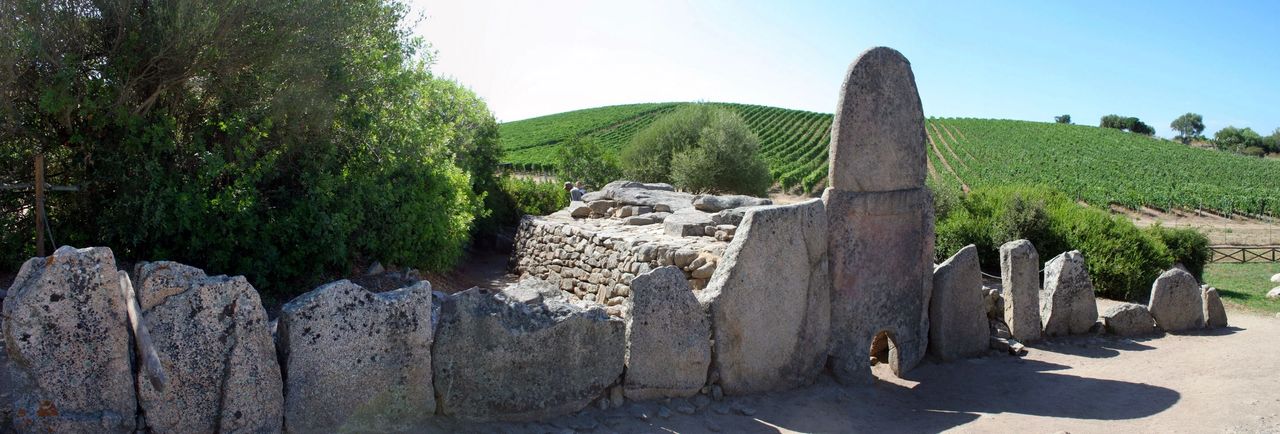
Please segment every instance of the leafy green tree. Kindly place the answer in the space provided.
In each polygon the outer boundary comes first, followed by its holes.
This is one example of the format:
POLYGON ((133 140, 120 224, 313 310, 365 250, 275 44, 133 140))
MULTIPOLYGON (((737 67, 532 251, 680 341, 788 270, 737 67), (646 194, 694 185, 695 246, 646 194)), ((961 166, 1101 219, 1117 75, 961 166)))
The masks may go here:
POLYGON ((1179 133, 1175 138, 1184 144, 1188 144, 1193 139, 1200 136, 1204 129, 1203 119, 1201 115, 1193 113, 1187 113, 1175 119, 1170 125, 1170 128, 1179 133))
POLYGON ((1072 124, 1071 115, 1067 114, 1064 114, 1059 116, 1055 116, 1055 122, 1061 124, 1072 124))
POLYGON ((1276 128, 1271 135, 1267 136, 1262 139, 1262 146, 1267 152, 1274 153, 1280 153, 1280 128, 1276 128))
POLYGON ((670 182, 682 189, 701 192, 726 192, 763 195, 772 182, 765 163, 758 154, 759 141, 737 113, 705 104, 689 104, 658 120, 634 136, 622 153, 624 175, 635 180, 649 182, 670 182))
POLYGON ((582 181, 588 185, 597 188, 617 179, 621 176, 621 170, 615 157, 596 142, 587 138, 577 137, 562 144, 557 151, 557 175, 563 182, 571 182, 582 181))
MULTIPOLYGON (((121 258, 183 261, 215 273, 244 274, 269 298, 287 296, 350 270, 358 262, 373 260, 439 270, 458 261, 475 218, 484 214, 480 200, 497 162, 497 127, 483 102, 459 85, 432 76, 425 46, 400 25, 408 6, 393 0, 355 0, 304 6, 289 0, 58 1, 0 0, 0 159, 11 155, 29 169, 32 150, 43 152, 56 182, 82 186, 82 193, 50 196, 50 219, 60 244, 111 246, 121 258)), ((29 251, 30 241, 15 245, 0 237, 0 251, 29 251)))
POLYGON ((1107 128, 1118 129, 1149 136, 1154 134, 1155 130, 1135 117, 1126 117, 1112 114, 1104 116, 1101 120, 1100 127, 1107 128))
POLYGON ((1242 153, 1249 147, 1261 148, 1263 144, 1262 137, 1250 128, 1247 127, 1242 129, 1232 126, 1228 126, 1215 133, 1213 143, 1218 149, 1231 152, 1242 153))

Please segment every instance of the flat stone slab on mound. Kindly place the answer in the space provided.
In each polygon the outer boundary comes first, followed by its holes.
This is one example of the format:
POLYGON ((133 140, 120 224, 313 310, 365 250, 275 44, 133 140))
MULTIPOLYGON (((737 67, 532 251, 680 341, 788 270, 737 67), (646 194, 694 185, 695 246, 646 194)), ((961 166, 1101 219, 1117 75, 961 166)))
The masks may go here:
POLYGON ((932 289, 934 246, 932 200, 927 188, 885 192, 842 192, 828 188, 824 196, 830 234, 828 242, 832 277, 831 353, 833 360, 833 372, 841 383, 866 383, 872 380, 869 360, 872 344, 876 336, 885 331, 893 340, 888 362, 895 373, 901 375, 915 366, 926 352, 929 326, 928 311, 932 289))
POLYGON ((772 205, 772 201, 770 199, 741 195, 726 195, 722 196, 710 195, 702 195, 694 198, 692 203, 694 208, 701 211, 713 213, 729 209, 752 206, 772 205))
POLYGON ((538 305, 505 302, 476 287, 444 298, 432 353, 433 375, 441 414, 472 420, 529 421, 573 412, 582 409, 617 381, 624 369, 625 327, 621 320, 609 318, 600 308, 585 309, 555 298, 538 305))
POLYGON ((695 210, 690 208, 672 214, 666 217, 663 222, 665 234, 671 236, 700 236, 705 235, 705 227, 714 225, 711 214, 695 210))
POLYGON ((933 270, 933 292, 930 300, 928 353, 945 360, 952 360, 985 354, 990 347, 990 333, 977 250, 975 246, 969 244, 933 270))
POLYGON ((829 185, 837 190, 863 192, 905 190, 924 186, 927 163, 925 154, 926 136, 922 107, 909 61, 898 51, 885 47, 876 47, 864 52, 850 65, 841 92, 841 99, 836 109, 831 133, 829 185))
POLYGON ((431 319, 432 297, 431 285, 425 281, 393 291, 374 294, 346 279, 319 287, 284 304, 279 321, 277 347, 287 380, 285 384, 285 423, 288 432, 330 432, 351 429, 366 431, 404 431, 436 412, 431 365, 431 346, 433 339, 431 319))
POLYGON ((1128 303, 1114 306, 1106 310, 1102 315, 1106 330, 1109 333, 1121 336, 1130 337, 1150 335, 1156 332, 1155 321, 1146 307, 1139 304, 1128 303))
POLYGON ((650 206, 659 211, 673 212, 681 209, 692 208, 693 195, 688 193, 676 192, 671 185, 662 183, 641 183, 632 181, 620 180, 609 183, 596 192, 590 192, 583 196, 583 201, 610 200, 616 201, 618 205, 650 206))
POLYGON ((1017 240, 1006 243, 1000 247, 1002 294, 1004 310, 1003 318, 1014 338, 1024 343, 1031 343, 1041 339, 1043 325, 1041 321, 1039 259, 1037 251, 1028 240, 1017 240))
POLYGON ((65 245, 47 257, 32 258, 23 264, 3 304, 3 338, 7 361, 2 364, 5 390, 0 395, 15 429, 20 432, 130 432, 134 430, 137 405, 130 361, 130 343, 127 314, 112 250, 104 247, 77 249, 65 245))
POLYGON ((827 253, 827 219, 823 202, 816 199, 802 203, 754 208, 747 213, 698 301, 712 314, 715 359, 713 368, 718 370, 720 384, 726 394, 743 394, 788 388, 811 383, 820 375, 826 359, 830 328, 830 282, 827 253))
POLYGON ((137 375, 139 405, 145 414, 148 428, 157 432, 209 432, 218 430, 240 432, 272 432, 281 430, 283 418, 282 379, 266 314, 256 291, 243 277, 205 276, 202 270, 171 262, 157 262, 140 264, 137 291, 139 299, 156 303, 143 312, 157 354, 168 378, 164 392, 155 390, 142 372, 137 375))
POLYGON ((1155 319, 1157 326, 1166 331, 1174 332, 1202 328, 1204 324, 1204 304, 1200 288, 1194 277, 1185 271, 1177 269, 1170 269, 1159 276, 1153 284, 1148 308, 1155 319))
POLYGON ((1209 328, 1215 328, 1226 327, 1228 324, 1226 311, 1216 288, 1206 287, 1202 287, 1203 310, 1203 314, 1205 321, 1205 326, 1209 328))
POLYGON ((1044 336, 1061 336, 1086 333, 1097 322, 1098 314, 1094 289, 1086 269, 1084 259, 1080 252, 1073 250, 1059 255, 1049 261, 1045 266, 1044 288, 1040 292, 1040 313, 1044 336))
POLYGON ((624 384, 624 394, 628 399, 641 400, 671 397, 687 397, 695 395, 705 384, 711 357, 711 331, 707 317, 683 274, 678 268, 667 266, 635 277, 631 282, 631 296, 628 300, 630 313, 626 318, 626 372, 624 384))

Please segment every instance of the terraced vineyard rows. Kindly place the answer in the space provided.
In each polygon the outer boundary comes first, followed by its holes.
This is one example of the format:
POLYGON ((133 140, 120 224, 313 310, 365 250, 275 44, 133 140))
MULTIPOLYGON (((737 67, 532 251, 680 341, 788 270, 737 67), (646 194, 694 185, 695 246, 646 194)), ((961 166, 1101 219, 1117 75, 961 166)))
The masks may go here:
MULTIPOLYGON (((1134 209, 1140 208, 1204 210, 1218 213, 1280 216, 1280 161, 1266 160, 1183 146, 1177 143, 1118 131, 1084 126, 1004 120, 934 118, 927 121, 929 173, 933 181, 962 188, 1014 184, 1044 184, 1091 204, 1116 204, 1134 209)), ((626 105, 588 109, 503 124, 501 129, 505 163, 520 170, 551 170, 559 142, 581 135, 597 141, 609 149, 620 150, 637 131, 679 106, 679 103, 626 105)), ((715 103, 738 113, 761 140, 761 152, 769 165, 771 178, 786 189, 818 194, 825 183, 832 114, 754 105, 715 103)))

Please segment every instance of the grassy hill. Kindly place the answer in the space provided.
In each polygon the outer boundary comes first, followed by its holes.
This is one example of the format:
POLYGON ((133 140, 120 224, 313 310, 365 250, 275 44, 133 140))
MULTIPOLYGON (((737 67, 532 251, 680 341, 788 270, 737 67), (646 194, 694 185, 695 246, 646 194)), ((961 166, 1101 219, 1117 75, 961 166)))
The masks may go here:
MULTIPOLYGON (((1044 184, 1090 204, 1116 204, 1135 209, 1144 206, 1159 209, 1201 209, 1226 214, 1280 215, 1280 162, 1191 147, 1175 142, 1097 127, 1021 121, 953 118, 931 118, 925 126, 929 136, 929 173, 933 182, 962 188, 1014 184, 1044 184)), ((580 110, 501 124, 502 143, 507 152, 503 161, 518 170, 552 170, 556 149, 563 140, 582 135, 614 150, 622 149, 633 134, 683 103, 664 103, 614 106, 580 110)), ((741 104, 713 103, 739 113, 759 138, 774 181, 788 190, 819 191, 825 183, 832 114, 741 104)))

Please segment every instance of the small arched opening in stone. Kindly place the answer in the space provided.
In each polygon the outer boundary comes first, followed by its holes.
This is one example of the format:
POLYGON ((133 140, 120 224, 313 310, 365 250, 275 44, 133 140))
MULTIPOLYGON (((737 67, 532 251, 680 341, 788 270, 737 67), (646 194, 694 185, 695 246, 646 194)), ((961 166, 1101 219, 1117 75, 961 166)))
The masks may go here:
POLYGON ((891 331, 884 330, 877 333, 872 341, 870 349, 870 363, 872 374, 878 378, 889 378, 899 376, 899 359, 898 346, 895 336, 891 331))

